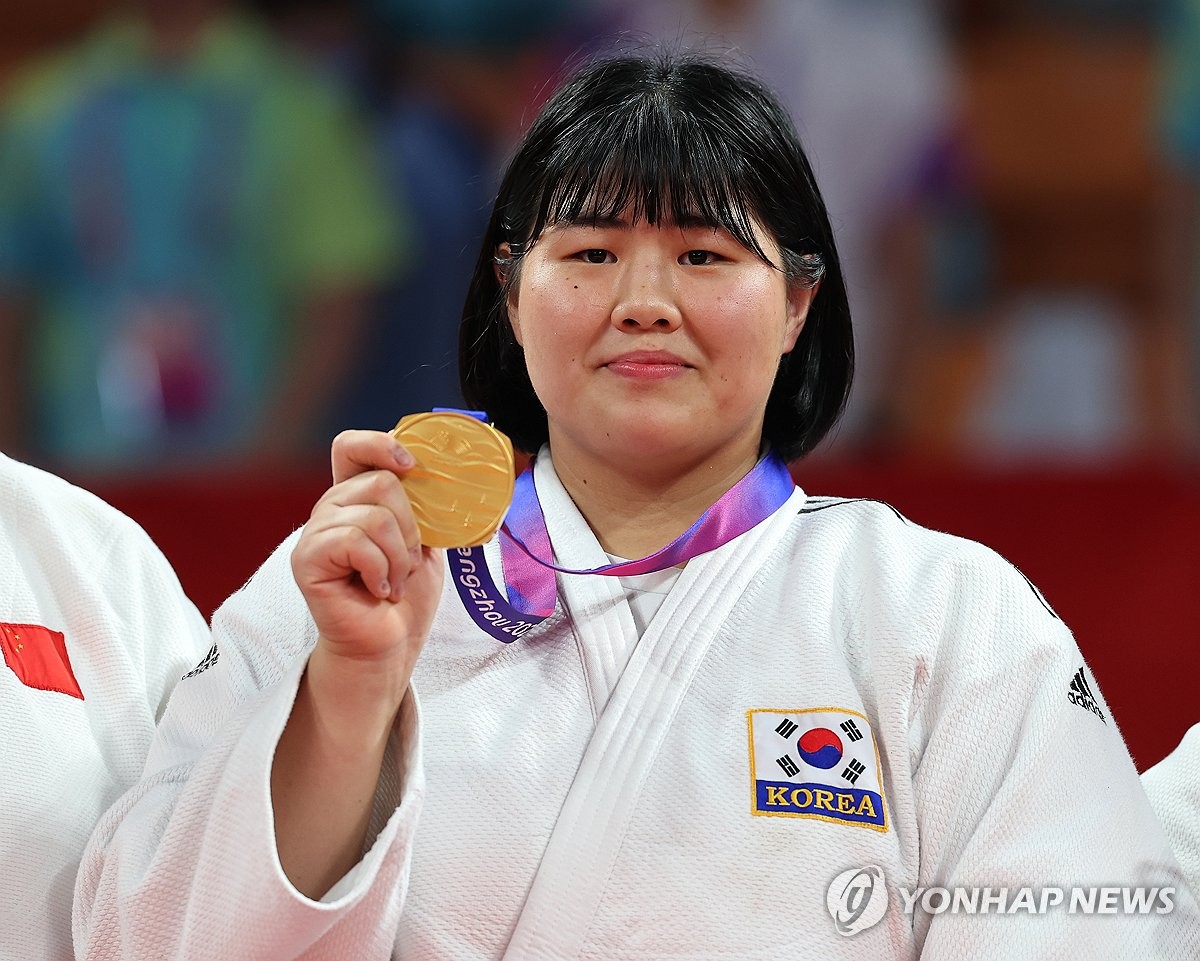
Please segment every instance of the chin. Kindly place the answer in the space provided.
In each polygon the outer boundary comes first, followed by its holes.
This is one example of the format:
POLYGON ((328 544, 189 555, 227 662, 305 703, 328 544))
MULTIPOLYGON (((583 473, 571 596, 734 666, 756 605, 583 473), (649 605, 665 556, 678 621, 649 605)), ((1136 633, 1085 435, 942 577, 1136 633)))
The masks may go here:
POLYGON ((693 456, 704 446, 697 429, 703 431, 704 425, 698 417, 675 419, 643 417, 619 424, 608 431, 611 441, 608 445, 619 457, 645 459, 652 463, 693 456))

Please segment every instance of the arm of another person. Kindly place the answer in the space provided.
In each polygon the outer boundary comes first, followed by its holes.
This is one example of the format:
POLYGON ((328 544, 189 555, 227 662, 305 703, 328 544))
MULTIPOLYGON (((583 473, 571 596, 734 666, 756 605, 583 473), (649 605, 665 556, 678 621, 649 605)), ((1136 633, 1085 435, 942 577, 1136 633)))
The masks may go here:
POLYGON ((142 781, 113 807, 92 836, 76 888, 75 937, 77 955, 89 959, 187 959, 390 958, 404 900, 412 834, 423 788, 416 703, 407 681, 440 597, 443 561, 438 551, 409 552, 415 529, 397 476, 405 471, 399 446, 385 434, 357 432, 339 437, 334 449, 335 484, 318 504, 304 530, 284 543, 245 586, 213 616, 214 655, 179 685, 160 726, 142 781))
POLYGON ((983 548, 982 556, 957 564, 935 664, 915 710, 909 741, 915 758, 913 785, 921 840, 919 883, 926 887, 1007 889, 1010 909, 1021 888, 1031 888, 1040 909, 1043 889, 1060 888, 1064 901, 1041 910, 925 913, 918 907, 912 919, 923 959, 1067 957, 1193 959, 1200 950, 1200 920, 1111 713, 1068 630, 1017 571, 983 548), (1100 888, 1144 889, 1145 913, 1072 908, 1072 887, 1086 891, 1100 888))

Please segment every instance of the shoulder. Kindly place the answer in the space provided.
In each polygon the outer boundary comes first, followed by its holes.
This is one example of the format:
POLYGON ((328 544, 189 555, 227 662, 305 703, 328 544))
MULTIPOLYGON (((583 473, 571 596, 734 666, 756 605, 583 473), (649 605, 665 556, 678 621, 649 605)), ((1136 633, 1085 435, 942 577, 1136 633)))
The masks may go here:
POLYGON ((208 647, 208 629, 203 617, 187 597, 170 562, 138 523, 95 495, 51 473, 0 455, 0 578, 6 579, 5 610, 67 632, 78 669, 91 673, 93 689, 115 703, 150 699, 156 716, 172 684, 208 647))
POLYGON ((117 533, 140 532, 141 528, 133 520, 94 494, 48 471, 12 459, 0 453, 0 498, 3 502, 5 518, 19 529, 29 530, 31 534, 48 534, 55 530, 69 531, 74 539, 95 542, 107 540, 117 533))
POLYGON ((1190 884, 1200 894, 1200 723, 1196 723, 1186 734, 1174 751, 1143 774, 1142 782, 1154 810, 1167 835, 1173 850, 1190 884))
POLYGON ((182 593, 172 566, 146 531, 133 519, 94 494, 54 474, 0 455, 0 531, 15 562, 26 568, 42 568, 62 577, 74 570, 87 579, 122 584, 121 590, 112 592, 112 600, 131 599, 145 589, 182 593))
POLYGON ((891 568, 898 575, 918 577, 950 567, 962 577, 998 578, 1031 593, 1038 604, 1053 615, 1044 599, 1023 574, 1008 560, 991 548, 968 538, 926 527, 911 519, 894 506, 882 500, 863 497, 841 497, 814 495, 806 498, 797 513, 797 524, 808 531, 835 536, 891 568))
POLYGON ((1143 781, 1152 799, 1181 790, 1190 795, 1199 815, 1200 813, 1200 722, 1191 727, 1174 750, 1142 775, 1143 781))
MULTIPOLYGON (((1017 726, 1025 716, 1051 717, 1068 702, 1071 680, 1085 663, 1074 637, 1036 587, 1017 568, 997 552, 975 541, 920 526, 886 503, 866 499, 810 497, 795 518, 795 559, 805 558, 804 571, 828 567, 826 592, 832 607, 832 628, 842 634, 844 651, 864 690, 873 690, 876 705, 892 704, 890 711, 910 729, 913 748, 922 750, 938 725, 963 713, 1017 726), (819 553, 805 555, 811 544, 819 553)), ((1099 709, 1109 716, 1111 710, 1097 697, 1099 709)))
POLYGON ((1052 646, 1074 645, 1055 611, 1039 591, 1017 567, 991 548, 966 538, 930 529, 912 521, 890 504, 868 498, 809 496, 795 517, 795 551, 817 550, 834 571, 829 588, 847 604, 856 606, 856 620, 870 619, 878 628, 912 639, 921 637, 940 648, 969 644, 977 655, 994 643, 998 649, 1014 643, 1029 643, 1032 638, 1049 638, 1052 646))

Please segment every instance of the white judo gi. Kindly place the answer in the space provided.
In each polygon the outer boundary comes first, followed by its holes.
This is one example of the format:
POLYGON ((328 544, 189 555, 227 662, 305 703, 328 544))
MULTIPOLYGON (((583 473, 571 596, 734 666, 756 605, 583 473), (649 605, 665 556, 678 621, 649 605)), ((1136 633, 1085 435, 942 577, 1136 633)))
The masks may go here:
POLYGON ((1142 775, 1142 781, 1194 894, 1200 897, 1200 724, 1195 724, 1185 735, 1179 746, 1169 755, 1142 775))
POLYGON ((135 522, 92 495, 59 478, 0 454, 0 707, 5 735, 0 758, 0 870, 5 896, 0 902, 0 957, 8 961, 68 961, 72 957, 71 926, 72 893, 81 853, 99 817, 141 775, 156 722, 174 685, 207 651, 212 643, 204 619, 185 596, 166 559, 135 522))
MULTIPOLYGON (((900 887, 971 885, 1009 888, 1084 885, 1180 886, 1178 871, 1112 717, 1067 630, 1020 573, 981 545, 919 528, 880 503, 812 498, 797 490, 783 506, 747 534, 689 562, 641 638, 616 578, 559 574, 560 610, 514 643, 504 646, 472 622, 450 579, 393 738, 367 855, 321 903, 299 896, 282 873, 273 843, 268 767, 316 633, 289 570, 290 539, 213 619, 222 655, 214 668, 182 684, 163 723, 143 784, 119 803, 93 839, 78 891, 76 940, 81 958, 124 958, 576 959, 875 959, 1192 958, 1200 951, 1195 904, 1183 890, 1150 904, 1165 913, 1110 917, 1051 907, 1044 916, 905 912, 900 887), (877 881, 875 898, 852 895, 828 908, 831 881, 859 868, 877 881)), ((565 567, 592 568, 608 560, 542 453, 535 475, 554 552, 565 567)), ((486 552, 496 573, 500 554, 493 541, 486 552)))

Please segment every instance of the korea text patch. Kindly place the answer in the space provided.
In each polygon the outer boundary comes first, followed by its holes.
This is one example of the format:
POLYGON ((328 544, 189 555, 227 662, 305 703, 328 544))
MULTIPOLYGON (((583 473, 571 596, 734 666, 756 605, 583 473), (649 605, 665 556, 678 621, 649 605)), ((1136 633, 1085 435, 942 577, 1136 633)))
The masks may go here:
POLYGON ((812 818, 866 827, 883 833, 888 829, 878 752, 868 719, 859 712, 832 707, 805 709, 753 709, 748 711, 752 811, 754 815, 812 818))

